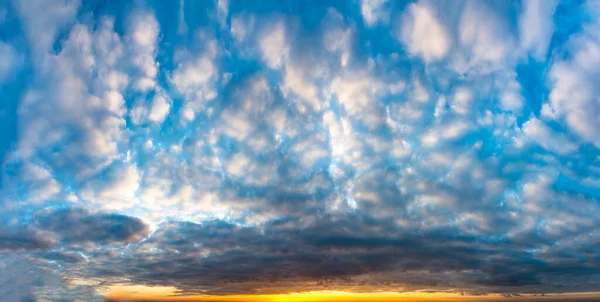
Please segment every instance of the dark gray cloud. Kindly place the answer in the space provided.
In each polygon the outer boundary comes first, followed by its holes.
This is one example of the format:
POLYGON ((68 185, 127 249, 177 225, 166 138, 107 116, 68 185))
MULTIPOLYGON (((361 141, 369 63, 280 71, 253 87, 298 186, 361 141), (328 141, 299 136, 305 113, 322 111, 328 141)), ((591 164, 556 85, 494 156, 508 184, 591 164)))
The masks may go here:
POLYGON ((8 251, 31 250, 44 250, 53 247, 55 243, 51 238, 47 238, 35 231, 30 229, 14 230, 4 230, 4 231, 0 229, 0 251, 8 251))
POLYGON ((50 209, 34 212, 26 227, 18 226, 7 226, 0 230, 0 250, 9 251, 24 251, 49 250, 57 246, 61 247, 79 245, 92 245, 123 244, 140 240, 148 235, 149 230, 147 225, 138 218, 112 213, 95 213, 79 208, 50 209))
MULTIPOLYGON (((553 257, 542 259, 529 252, 517 248, 508 240, 483 239, 478 236, 463 234, 457 229, 444 229, 424 231, 398 228, 391 223, 358 214, 348 214, 337 216, 320 216, 308 225, 301 226, 305 218, 291 217, 257 228, 220 220, 205 221, 201 224, 186 222, 164 222, 149 239, 131 246, 118 255, 95 254, 84 274, 94 278, 129 278, 133 283, 175 286, 186 293, 197 292, 219 294, 257 292, 287 292, 291 287, 316 289, 343 288, 354 290, 367 290, 373 286, 390 289, 411 290, 433 288, 458 289, 474 293, 497 292, 547 292, 562 291, 559 286, 570 283, 568 276, 572 274, 588 274, 593 278, 598 278, 598 271, 583 263, 564 266, 553 257)), ((594 288, 582 286, 582 291, 594 288)))
POLYGON ((137 241, 145 237, 149 233, 148 226, 138 218, 123 215, 110 213, 94 213, 83 209, 73 208, 67 208, 65 209, 50 209, 41 211, 37 213, 33 225, 38 228, 44 230, 54 232, 62 243, 67 244, 78 244, 91 243, 100 244, 123 243, 137 241))

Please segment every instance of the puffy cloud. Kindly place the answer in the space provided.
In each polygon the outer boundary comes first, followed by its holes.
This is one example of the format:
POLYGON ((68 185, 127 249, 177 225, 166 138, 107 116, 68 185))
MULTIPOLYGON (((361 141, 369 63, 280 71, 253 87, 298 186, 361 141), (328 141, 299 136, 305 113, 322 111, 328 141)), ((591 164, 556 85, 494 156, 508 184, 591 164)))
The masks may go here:
POLYGON ((0 41, 0 83, 1 83, 15 79, 15 75, 18 71, 22 64, 23 59, 22 57, 13 46, 7 43, 0 41))
POLYGON ((402 16, 399 30, 400 40, 404 43, 411 54, 420 56, 427 62, 438 60, 444 58, 450 50, 452 43, 452 38, 449 31, 436 15, 436 11, 431 7, 426 4, 420 3, 414 3, 409 5, 406 11, 402 16))
POLYGON ((385 23, 389 18, 389 13, 385 6, 387 1, 388 0, 362 0, 360 6, 360 7, 364 22, 369 26, 373 26, 379 22, 385 23))
POLYGON ((206 46, 205 52, 199 54, 183 51, 180 55, 178 66, 172 71, 171 80, 177 89, 185 98, 185 103, 182 114, 186 120, 193 120, 197 112, 201 110, 206 102, 216 97, 216 83, 219 78, 218 74, 219 70, 216 61, 218 53, 216 42, 210 38, 203 36, 201 40, 206 46))
POLYGON ((500 17, 498 13, 492 10, 482 2, 467 2, 460 17, 460 22, 458 28, 458 36, 460 44, 472 55, 467 57, 466 68, 485 70, 492 68, 493 69, 503 65, 508 58, 510 50, 514 48, 514 38, 512 34, 509 30, 505 20, 500 17))
POLYGON ((471 102, 473 101, 473 93, 468 88, 464 87, 458 87, 454 93, 450 106, 451 110, 459 114, 466 114, 470 112, 472 106, 471 102))
POLYGON ((150 111, 148 117, 149 120, 153 122, 162 123, 168 114, 171 106, 170 102, 167 97, 164 93, 158 92, 154 97, 150 111))
POLYGON ((155 80, 158 70, 158 65, 155 61, 158 35, 160 30, 159 25, 154 16, 151 12, 140 11, 133 14, 129 21, 128 34, 128 39, 131 44, 131 63, 137 70, 139 74, 135 84, 135 88, 141 91, 147 91, 154 88, 156 84, 155 80))
POLYGON ((552 18, 558 1, 537 1, 523 1, 523 11, 519 20, 520 42, 522 48, 526 51, 530 52, 535 59, 539 60, 544 60, 547 53, 548 48, 554 29, 554 23, 552 18))
POLYGON ((130 164, 119 165, 115 163, 104 172, 106 175, 104 179, 93 180, 88 183, 81 193, 83 198, 96 204, 101 208, 112 209, 120 209, 130 207, 137 202, 136 197, 136 193, 140 185, 140 174, 137 168, 130 164))
MULTIPOLYGON (((320 94, 316 84, 311 79, 311 78, 305 75, 306 72, 304 68, 290 64, 285 67, 284 79, 282 87, 282 91, 288 96, 290 92, 299 96, 302 100, 302 102, 308 104, 308 108, 316 111, 320 111, 320 94)), ((301 107, 300 111, 305 111, 305 109, 301 107)))
POLYGON ((286 29, 284 22, 279 21, 266 28, 265 28, 259 39, 259 48, 263 59, 270 68, 280 68, 288 56, 289 50, 286 29))
POLYGON ((232 36, 236 42, 241 43, 246 37, 248 35, 254 30, 255 20, 253 16, 249 16, 242 14, 238 15, 231 16, 231 22, 230 31, 232 36))
POLYGON ((342 15, 337 11, 333 9, 328 9, 327 16, 324 22, 325 32, 323 35, 323 43, 328 51, 332 53, 338 53, 340 56, 340 63, 342 67, 346 66, 349 62, 352 50, 352 40, 355 33, 354 28, 346 24, 342 15))
POLYGON ((77 25, 72 28, 61 52, 56 55, 48 55, 31 88, 25 95, 19 106, 20 124, 20 138, 16 154, 17 159, 27 160, 33 157, 39 157, 54 169, 70 170, 79 175, 89 174, 111 161, 118 153, 118 146, 125 138, 123 131, 124 126, 125 102, 120 91, 127 79, 117 67, 122 54, 122 44, 118 36, 113 31, 113 21, 109 19, 101 19, 96 32, 91 32, 85 25, 77 25), (66 146, 68 151, 63 152, 57 157, 46 158, 42 154, 58 146, 66 146))
POLYGON ((472 126, 468 122, 458 119, 444 124, 438 125, 431 128, 427 131, 421 136, 421 142, 424 146, 431 147, 435 146, 442 140, 453 140, 461 137, 469 131, 472 126))
POLYGON ((383 122, 382 108, 378 103, 378 99, 386 92, 387 86, 378 79, 370 75, 365 71, 358 71, 341 74, 332 80, 330 89, 335 95, 342 106, 348 115, 353 117, 357 117, 369 127, 374 127, 383 122))
POLYGON ((530 120, 523 124, 523 133, 529 138, 546 149, 563 155, 576 151, 579 147, 578 145, 568 139, 564 134, 555 132, 541 121, 533 116, 530 120))
POLYGON ((23 22, 29 42, 34 51, 41 53, 50 52, 59 32, 68 25, 73 22, 81 4, 79 0, 59 1, 53 1, 37 0, 35 1, 14 1, 15 7, 19 15, 23 22), (43 11, 45 14, 38 14, 43 11))
POLYGON ((541 111, 543 116, 553 119, 565 121, 570 130, 585 140, 594 144, 598 147, 600 143, 596 134, 596 130, 600 124, 600 120, 597 114, 598 106, 598 88, 595 82, 598 73, 594 66, 600 65, 600 45, 598 37, 600 30, 600 21, 596 19, 593 23, 585 25, 583 32, 572 36, 568 42, 568 46, 572 52, 570 58, 566 60, 557 60, 552 66, 549 73, 549 79, 552 84, 548 102, 544 104, 541 111))

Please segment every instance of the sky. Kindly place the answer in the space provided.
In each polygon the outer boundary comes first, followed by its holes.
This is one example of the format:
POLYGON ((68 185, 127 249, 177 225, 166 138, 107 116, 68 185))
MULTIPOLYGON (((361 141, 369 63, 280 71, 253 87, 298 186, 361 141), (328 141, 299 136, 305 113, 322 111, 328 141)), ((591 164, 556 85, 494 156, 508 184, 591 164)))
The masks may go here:
POLYGON ((229 301, 327 301, 484 300, 597 299, 600 291, 600 35, 600 0, 459 1, 317 0, 170 0, 0 0, 0 296, 5 301, 94 301, 130 299, 229 301))

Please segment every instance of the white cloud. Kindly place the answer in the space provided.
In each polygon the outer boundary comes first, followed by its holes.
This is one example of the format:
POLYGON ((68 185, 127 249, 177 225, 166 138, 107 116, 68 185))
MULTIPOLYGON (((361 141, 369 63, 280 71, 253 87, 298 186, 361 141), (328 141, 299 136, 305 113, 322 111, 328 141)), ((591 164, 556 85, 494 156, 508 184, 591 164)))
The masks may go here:
POLYGON ((526 51, 531 52, 532 56, 538 60, 544 60, 546 55, 547 51, 554 29, 553 16, 557 3, 555 0, 532 0, 523 2, 523 11, 519 18, 519 27, 521 48, 526 51))
POLYGON ((173 73, 173 82, 180 91, 185 94, 188 94, 190 98, 203 98, 201 91, 197 91, 198 89, 202 89, 209 80, 214 77, 217 71, 213 63, 209 57, 201 56, 195 60, 190 62, 180 63, 176 70, 173 73))
POLYGON ((51 173, 45 168, 31 163, 27 163, 24 168, 24 172, 23 179, 26 180, 41 180, 51 178, 51 173))
POLYGON ((412 83, 412 87, 411 96, 414 101, 423 102, 427 102, 429 99, 430 95, 427 89, 422 83, 419 79, 413 78, 412 83))
POLYGON ((280 68, 288 57, 289 49, 285 25, 283 21, 278 21, 270 26, 266 26, 259 40, 259 48, 263 59, 270 68, 280 68))
POLYGON ((550 151, 565 155, 576 151, 579 147, 578 145, 570 141, 564 134, 555 132, 541 121, 533 116, 530 120, 523 124, 523 131, 524 135, 544 148, 550 151))
POLYGON ((140 91, 147 91, 155 87, 155 80, 158 70, 158 64, 155 60, 158 35, 159 35, 159 25, 152 13, 148 12, 138 11, 131 16, 129 21, 128 36, 131 43, 129 46, 131 51, 130 56, 131 63, 135 66, 139 73, 139 77, 136 81, 135 87, 140 91))
POLYGON ((329 156, 329 150, 327 149, 326 138, 323 134, 316 134, 307 137, 299 141, 291 148, 297 155, 300 159, 300 162, 305 169, 311 169, 318 160, 325 158, 329 156))
POLYGON ((46 55, 43 66, 37 71, 39 75, 19 106, 20 134, 17 153, 21 159, 27 159, 34 155, 58 144, 67 148, 57 157, 53 157, 48 166, 55 168, 60 167, 76 173, 91 173, 113 160, 118 153, 118 144, 125 139, 123 132, 124 125, 125 103, 120 91, 124 79, 115 84, 110 80, 110 76, 118 72, 118 62, 121 57, 119 50, 122 46, 120 39, 114 34, 112 21, 108 19, 101 19, 95 32, 90 32, 86 26, 77 25, 72 28, 68 38, 64 41, 62 51, 56 55, 50 54, 46 55))
POLYGON ((453 140, 461 137, 465 135, 472 127, 469 122, 462 119, 458 119, 439 125, 435 126, 424 132, 420 139, 423 146, 430 147, 434 147, 439 143, 444 140, 453 140))
POLYGON ((350 72, 345 74, 341 74, 332 80, 329 90, 336 95, 340 103, 349 115, 358 118, 370 127, 374 127, 383 122, 385 117, 381 107, 377 103, 379 97, 385 92, 386 86, 377 79, 365 72, 350 72))
POLYGON ((162 123, 166 117, 169 113, 171 105, 167 95, 162 92, 157 92, 154 97, 150 111, 148 117, 149 120, 156 123, 162 123))
POLYGON ((255 20, 253 16, 248 16, 244 14, 238 14, 240 15, 235 15, 231 17, 231 21, 230 30, 232 36, 237 43, 242 43, 245 39, 254 29, 255 20))
POLYGON ((502 109, 514 112, 516 113, 520 113, 525 102, 525 101, 521 93, 521 86, 518 81, 514 78, 510 79, 503 80, 503 86, 499 88, 501 89, 500 98, 500 104, 502 109))
POLYGON ((235 180, 248 185, 263 186, 270 184, 276 177, 277 169, 276 162, 272 161, 266 162, 258 162, 253 158, 251 154, 247 154, 240 152, 235 154, 225 162, 224 166, 225 172, 227 172, 228 176, 235 180))
POLYGON ((217 3, 218 18, 221 25, 225 25, 229 12, 229 0, 218 0, 217 3))
POLYGON ((49 170, 44 167, 30 163, 26 163, 23 168, 22 178, 29 187, 27 194, 27 200, 31 202, 44 202, 56 198, 61 193, 62 187, 59 182, 55 179, 49 170))
POLYGON ((186 120, 193 120, 197 112, 202 109, 205 103, 217 96, 216 86, 219 76, 219 69, 215 62, 218 53, 217 42, 213 39, 207 38, 200 34, 198 34, 207 49, 202 53, 190 53, 184 50, 180 52, 180 58, 176 68, 172 73, 170 80, 184 97, 183 116, 186 120))
POLYGON ((87 183, 83 190, 81 195, 84 199, 93 203, 102 208, 112 210, 128 208, 137 203, 136 194, 140 186, 141 176, 137 167, 131 164, 125 163, 125 164, 109 168, 108 174, 104 179, 100 178, 94 179, 87 183))
POLYGON ((441 117, 439 116, 443 115, 446 110, 447 102, 445 96, 440 96, 437 101, 436 104, 434 112, 434 116, 437 117, 441 117))
POLYGON ((225 169, 229 175, 236 177, 240 177, 244 175, 244 174, 248 172, 248 167, 250 164, 250 160, 245 154, 241 153, 237 153, 231 158, 226 162, 225 169))
POLYGON ((138 125, 144 123, 145 120, 148 113, 148 111, 146 107, 138 100, 129 112, 129 116, 133 124, 138 125))
POLYGON ((452 43, 451 35, 444 25, 438 19, 434 10, 426 5, 419 3, 411 3, 401 18, 400 35, 400 40, 404 43, 411 54, 416 56, 420 56, 427 62, 438 60, 444 58, 450 50, 452 43))
POLYGON ((0 41, 0 84, 4 82, 15 78, 15 74, 23 63, 23 58, 12 45, 4 42, 0 41))
POLYGON ((347 65, 351 56, 351 43, 354 33, 353 28, 346 26, 342 15, 337 11, 333 9, 329 9, 324 22, 325 30, 323 36, 323 43, 326 49, 331 53, 338 53, 340 57, 339 64, 343 67, 347 65))
POLYGON ((265 77, 261 76, 255 76, 248 80, 244 88, 235 95, 236 99, 236 103, 226 108, 221 114, 221 121, 218 128, 225 134, 239 141, 245 141, 260 125, 257 121, 264 120, 268 114, 267 110, 273 102, 274 97, 270 89, 270 87, 265 77))
POLYGON ((144 143, 143 147, 145 151, 149 151, 152 150, 153 146, 154 146, 153 141, 150 139, 149 139, 144 143))
POLYGON ((81 4, 79 0, 62 0, 58 1, 38 0, 21 0, 14 1, 15 7, 23 21, 27 37, 32 48, 39 54, 51 51, 54 42, 59 31, 68 25, 73 22, 81 4))
MULTIPOLYGON (((287 64, 285 68, 282 89, 285 97, 291 97, 290 92, 295 94, 301 98, 302 102, 308 105, 312 110, 316 111, 320 110, 319 89, 306 74, 305 69, 297 65, 287 64)), ((300 108, 301 112, 305 111, 302 106, 300 108)))
POLYGON ((472 56, 466 60, 469 68, 493 69, 504 64, 510 52, 514 47, 514 38, 508 29, 505 21, 498 15, 489 9, 484 2, 467 2, 460 18, 458 30, 460 43, 472 56))
POLYGON ((599 102, 600 86, 596 84, 600 73, 596 66, 600 66, 600 25, 600 18, 593 23, 584 25, 584 31, 571 37, 568 43, 567 47, 572 50, 571 59, 563 60, 557 60, 550 69, 549 75, 552 85, 548 103, 542 106, 542 115, 548 118, 565 121, 569 129, 586 141, 593 143, 596 147, 600 147, 600 138, 597 133, 600 128, 599 102))
POLYGON ((178 23, 178 34, 183 34, 187 33, 188 29, 188 27, 185 18, 185 0, 180 0, 179 3, 178 23))
POLYGON ((363 18, 367 26, 373 26, 379 22, 383 23, 388 21, 389 17, 389 10, 384 7, 387 1, 388 0, 362 0, 360 5, 363 18))
POLYGON ((30 187, 27 196, 27 202, 43 202, 55 199, 61 191, 61 186, 57 180, 53 179, 49 179, 43 182, 39 182, 30 187))
POLYGON ((458 87, 455 91, 450 105, 450 109, 455 112, 462 115, 468 114, 471 110, 473 98, 473 92, 469 88, 463 87, 458 87))

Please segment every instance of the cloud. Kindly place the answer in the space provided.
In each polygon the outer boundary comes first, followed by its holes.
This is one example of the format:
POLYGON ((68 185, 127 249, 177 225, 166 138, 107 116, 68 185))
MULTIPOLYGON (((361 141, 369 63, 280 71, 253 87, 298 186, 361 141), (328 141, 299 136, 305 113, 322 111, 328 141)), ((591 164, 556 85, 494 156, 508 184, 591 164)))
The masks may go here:
POLYGON ((169 113, 171 105, 166 95, 162 93, 158 92, 154 97, 150 111, 148 117, 149 120, 153 122, 162 123, 169 113))
POLYGON ((54 240, 43 235, 48 235, 38 232, 23 230, 0 230, 0 251, 6 252, 7 251, 36 250, 45 250, 54 246, 55 244, 54 240))
POLYGON ((300 229, 292 227, 298 221, 288 219, 275 222, 263 231, 252 227, 239 226, 226 221, 212 220, 201 224, 189 223, 166 223, 148 240, 141 245, 136 254, 125 254, 122 261, 127 263, 127 270, 122 270, 114 260, 106 258, 93 265, 101 265, 105 268, 104 273, 111 275, 131 274, 128 270, 135 270, 134 281, 138 283, 172 285, 218 294, 244 292, 257 290, 263 283, 273 284, 268 289, 269 293, 286 292, 289 285, 319 287, 318 280, 328 279, 339 288, 355 289, 361 286, 382 286, 403 283, 407 291, 435 285, 441 287, 463 286, 472 283, 499 289, 541 284, 536 269, 543 270, 549 263, 537 260, 519 251, 505 249, 505 240, 477 242, 475 237, 467 235, 454 235, 442 230, 431 230, 419 236, 412 236, 408 230, 399 230, 388 224, 378 224, 378 228, 369 224, 370 218, 358 215, 333 217, 323 217, 300 229), (453 277, 451 282, 435 277, 437 271, 444 271, 453 277), (190 255, 198 255, 204 261, 194 262, 188 261, 190 255), (143 257, 144 253, 157 249, 161 250, 152 257, 143 257), (420 284, 406 285, 406 279, 421 280, 420 284), (376 235, 376 230, 384 227, 388 235, 376 235), (440 248, 440 238, 444 238, 443 249, 440 248), (174 276, 178 276, 177 284, 171 281, 174 276), (404 274, 393 274, 397 270, 402 270, 404 274), (306 266, 304 261, 311 261, 312 265, 306 266), (364 280, 361 275, 369 276, 364 280))
POLYGON ((249 16, 242 14, 238 15, 231 16, 231 22, 230 31, 232 36, 237 43, 241 43, 246 37, 249 33, 253 31, 255 22, 253 16, 249 16))
POLYGON ((201 53, 192 53, 185 51, 181 51, 179 61, 177 66, 173 71, 170 79, 176 88, 185 98, 186 103, 182 113, 184 118, 189 121, 194 119, 197 112, 204 108, 205 103, 216 97, 216 83, 219 79, 218 75, 219 69, 217 64, 218 48, 216 41, 208 37, 203 37, 199 32, 198 36, 205 45, 205 50, 201 53))
POLYGON ((42 54, 51 50, 59 31, 73 22, 81 4, 79 0, 61 1, 47 1, 42 0, 38 1, 14 1, 15 6, 20 18, 24 21, 25 32, 31 46, 38 54, 42 54), (42 16, 37 13, 42 11, 45 12, 42 16))
POLYGON ((81 292, 87 298, 116 283, 172 286, 181 294, 283 293, 333 289, 361 292, 422 290, 471 294, 517 294, 598 290, 598 248, 600 161, 597 133, 598 9, 591 3, 513 4, 501 2, 416 2, 362 1, 343 5, 328 3, 304 9, 287 5, 256 5, 222 1, 200 8, 192 3, 91 6, 68 2, 33 5, 34 14, 21 1, 7 8, 0 53, 19 64, 0 62, 5 78, 0 88, 10 96, 1 113, 19 126, 0 138, 10 149, 1 170, 0 207, 0 248, 7 257, 0 260, 12 276, 20 260, 53 275, 7 296, 52 300, 68 299, 81 292))
POLYGON ((147 91, 155 87, 155 80, 158 70, 158 66, 155 60, 158 35, 160 30, 159 25, 154 16, 151 12, 140 11, 135 13, 130 17, 128 31, 128 39, 131 44, 131 64, 138 70, 138 78, 134 86, 141 91, 147 91))
POLYGON ((52 272, 50 268, 30 257, 12 253, 3 253, 2 261, 0 259, 0 267, 4 273, 0 278, 0 295, 5 299, 9 301, 35 301, 40 299, 51 300, 63 300, 84 299, 87 301, 102 301, 102 297, 91 287, 85 286, 79 286, 75 284, 67 284, 63 283, 61 277, 52 272))
POLYGON ((379 22, 384 23, 389 19, 389 14, 385 7, 387 0, 362 0, 360 6, 361 11, 363 19, 368 26, 373 26, 379 22))
POLYGON ((438 19, 434 10, 426 4, 420 3, 414 3, 409 5, 406 11, 401 18, 400 35, 401 41, 406 45, 409 52, 413 55, 417 55, 422 57, 424 61, 429 62, 441 59, 445 57, 449 51, 452 45, 452 37, 442 22, 438 19))
POLYGON ((558 1, 528 1, 523 3, 523 12, 520 17, 519 22, 520 39, 521 47, 526 51, 530 52, 535 59, 542 60, 546 58, 547 51, 554 29, 554 23, 552 18, 558 1))
MULTIPOLYGON (((149 229, 147 225, 139 219, 123 215, 98 212, 91 212, 82 208, 70 208, 56 209, 47 208, 33 213, 32 218, 27 227, 12 225, 6 225, 0 232, 0 250, 5 251, 48 251, 58 246, 62 249, 69 247, 74 248, 83 246, 109 244, 121 244, 139 241, 148 235, 149 229)), ((75 256, 61 255, 54 253, 42 255, 61 262, 79 262, 73 260, 75 256)))
POLYGON ((600 23, 596 18, 594 21, 584 26, 584 31, 571 37, 568 42, 568 46, 571 56, 566 60, 557 60, 552 66, 549 72, 549 79, 552 84, 548 102, 542 105, 542 115, 551 119, 564 121, 570 130, 586 141, 592 143, 596 146, 600 146, 600 142, 595 134, 595 130, 600 124, 600 120, 595 112, 598 108, 597 101, 597 85, 593 84, 598 72, 593 68, 600 60, 600 44, 596 38, 600 30, 600 23))
POLYGON ((36 214, 34 227, 47 232, 52 232, 56 234, 60 242, 67 245, 76 244, 86 244, 90 243, 99 244, 125 243, 138 241, 148 235, 148 226, 140 220, 136 218, 118 214, 94 213, 81 209, 75 208, 66 208, 68 209, 50 210, 44 210, 36 214))
POLYGON ((280 21, 269 26, 269 30, 265 29, 259 38, 259 48, 263 59, 270 68, 280 68, 288 56, 289 51, 286 30, 284 23, 280 21))
POLYGON ((47 55, 44 65, 40 67, 31 87, 27 92, 19 106, 19 117, 20 138, 16 154, 17 159, 26 161, 35 158, 43 158, 42 154, 59 146, 65 146, 69 149, 57 157, 41 159, 48 167, 83 175, 91 173, 117 156, 118 146, 125 138, 123 133, 125 108, 124 100, 120 90, 126 82, 126 78, 118 68, 117 63, 121 57, 122 45, 120 40, 113 31, 113 21, 109 19, 101 19, 96 32, 92 32, 85 25, 78 25, 73 27, 60 53, 47 55))
POLYGON ((578 145, 571 141, 561 133, 556 133, 537 118, 531 118, 530 120, 523 124, 523 131, 525 136, 529 138, 546 149, 563 155, 576 151, 579 147, 578 145))
POLYGON ((15 76, 22 64, 23 59, 22 57, 13 46, 7 43, 0 41, 0 83, 13 80, 15 79, 15 76))
POLYGON ((508 58, 509 51, 514 47, 514 39, 505 22, 496 12, 492 11, 485 4, 477 2, 467 2, 460 17, 460 22, 458 26, 458 39, 460 43, 471 55, 467 60, 467 67, 484 70, 491 68, 495 68, 503 65, 508 58))
POLYGON ((110 209, 118 209, 130 207, 136 203, 136 193, 140 185, 140 174, 137 168, 133 165, 127 163, 120 165, 116 163, 105 171, 104 179, 93 180, 87 183, 81 193, 83 198, 103 208, 110 209))
POLYGON ((225 23, 229 13, 229 0, 218 0, 217 3, 217 9, 219 17, 219 21, 222 25, 223 24, 225 23))

